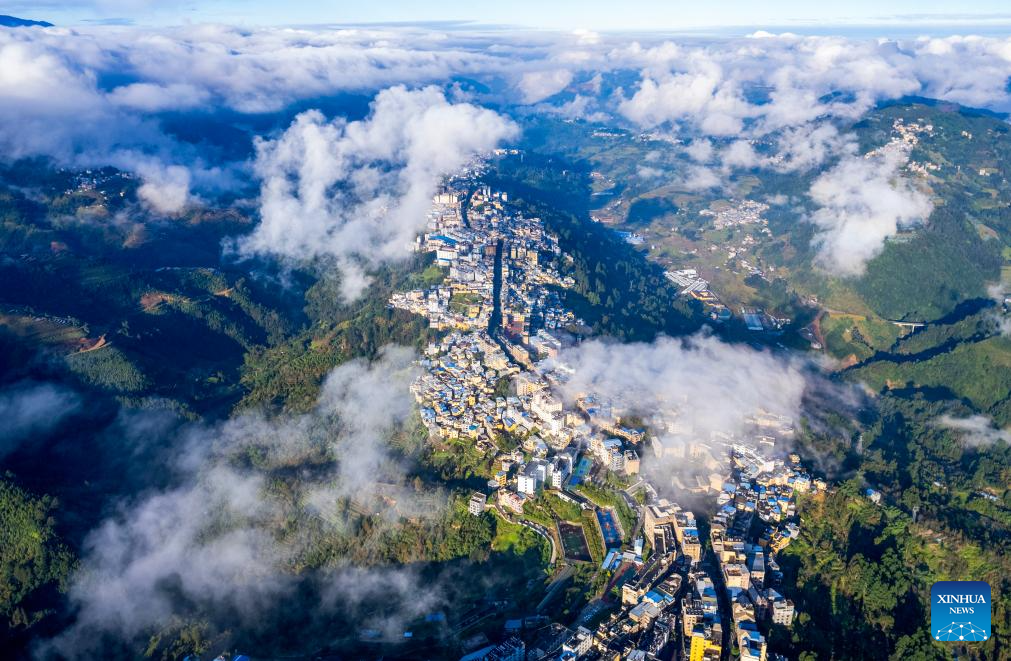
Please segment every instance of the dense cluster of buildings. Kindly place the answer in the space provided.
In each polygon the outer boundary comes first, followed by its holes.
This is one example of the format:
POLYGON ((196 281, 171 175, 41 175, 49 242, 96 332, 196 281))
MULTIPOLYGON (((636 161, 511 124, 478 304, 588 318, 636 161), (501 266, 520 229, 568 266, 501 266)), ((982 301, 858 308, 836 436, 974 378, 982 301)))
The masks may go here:
POLYGON ((737 444, 731 453, 731 471, 717 498, 718 511, 710 517, 710 543, 730 609, 736 643, 743 661, 763 661, 767 658, 766 641, 760 630, 762 621, 788 627, 793 624, 794 604, 777 591, 782 577, 775 555, 798 536, 799 528, 796 522, 795 503, 797 494, 824 490, 828 487, 821 479, 813 479, 800 465, 798 456, 792 454, 786 459, 770 459, 753 447, 737 444))
MULTIPOLYGON (((511 209, 507 196, 482 186, 450 186, 435 198, 429 221, 429 231, 418 239, 417 250, 433 253, 446 278, 428 289, 394 294, 389 305, 422 314, 445 333, 423 351, 421 374, 411 387, 432 437, 470 443, 482 454, 494 456, 490 492, 473 493, 467 511, 480 516, 491 504, 523 522, 524 504, 548 488, 564 499, 577 496, 568 489, 592 467, 636 480, 653 496, 640 506, 624 493, 638 520, 628 548, 622 548, 621 536, 602 535, 608 548, 602 568, 611 580, 603 600, 613 599, 603 620, 586 611, 571 628, 555 623, 536 645, 513 629, 503 644, 486 646, 464 658, 637 659, 669 658, 673 651, 691 660, 718 659, 732 638, 743 659, 766 660, 765 622, 790 626, 794 605, 777 591, 779 574, 774 555, 797 536, 795 494, 826 488, 803 471, 796 459, 768 459, 778 443, 793 436, 792 420, 759 410, 747 421, 744 437, 700 433, 677 402, 630 427, 622 421, 631 403, 603 400, 593 393, 579 393, 570 401, 559 396, 573 372, 559 355, 568 339, 565 329, 582 323, 561 304, 557 291, 573 283, 558 272, 563 258, 556 239, 535 219, 525 218, 511 209), (707 514, 712 554, 706 554, 694 513, 656 495, 654 487, 638 477, 643 452, 693 468, 674 473, 668 487, 716 498, 718 510, 707 514)), ((674 273, 690 287, 696 273, 674 273)), ((539 527, 539 534, 552 538, 553 532, 539 527)))
POLYGON ((421 416, 431 431, 445 438, 471 438, 482 453, 493 449, 495 435, 533 429, 530 413, 516 398, 506 397, 501 386, 535 360, 557 353, 561 344, 550 332, 576 322, 574 315, 560 306, 557 295, 548 286, 571 286, 571 280, 560 276, 554 265, 560 252, 555 238, 544 231, 538 219, 528 219, 509 211, 507 195, 482 187, 469 195, 462 190, 450 190, 436 195, 429 216, 429 232, 417 238, 417 250, 435 253, 436 263, 447 270, 444 282, 428 289, 394 293, 389 304, 427 317, 432 327, 450 331, 441 341, 426 348, 423 364, 426 373, 411 387, 421 406, 421 416))
MULTIPOLYGON (((717 511, 707 513, 711 553, 706 554, 694 513, 660 497, 639 507, 641 534, 627 551, 611 550, 601 567, 612 572, 612 585, 621 597, 616 609, 591 629, 579 620, 559 649, 545 651, 533 658, 606 660, 678 658, 699 661, 718 661, 733 647, 744 661, 772 660, 764 632, 774 625, 790 628, 794 618, 794 603, 778 592, 782 575, 775 556, 799 534, 795 509, 797 494, 826 491, 827 484, 805 472, 796 455, 771 459, 774 442, 757 431, 748 443, 730 445, 718 483, 714 476, 707 493, 716 495, 717 511)), ((768 415, 756 429, 768 433, 784 434, 785 421, 768 415)))
POLYGON ((572 286, 572 279, 560 275, 557 266, 562 255, 555 237, 544 230, 538 218, 525 218, 511 209, 506 195, 482 186, 468 194, 466 185, 445 190, 434 198, 427 232, 417 239, 417 250, 435 253, 436 264, 447 269, 443 282, 428 289, 394 293, 389 305, 425 316, 433 327, 448 332, 426 348, 421 363, 424 373, 411 385, 422 419, 432 434, 445 439, 469 439, 481 454, 500 451, 496 441, 506 435, 521 442, 521 448, 495 456, 501 468, 494 477, 498 504, 520 514, 525 500, 545 488, 560 488, 572 473, 580 453, 619 473, 633 474, 639 471, 639 456, 634 448, 643 432, 622 428, 604 405, 599 407, 589 395, 568 408, 554 391, 565 370, 544 371, 538 362, 559 356, 565 328, 583 323, 559 301, 558 289, 572 286))
POLYGON ((505 398, 494 396, 500 380, 506 379, 519 370, 508 359, 500 347, 484 330, 467 333, 455 331, 443 337, 441 341, 427 347, 422 361, 423 373, 411 386, 412 392, 421 404, 420 414, 429 431, 444 438, 471 438, 482 453, 493 449, 495 436, 505 420, 515 413, 505 398))
MULTIPOLYGON (((933 136, 934 128, 932 124, 913 121, 908 123, 902 118, 895 118, 892 125, 892 133, 889 141, 881 146, 871 150, 864 154, 865 160, 891 153, 899 152, 907 158, 905 170, 924 177, 937 172, 941 169, 941 165, 931 161, 918 161, 908 160, 913 148, 919 144, 920 135, 933 136)), ((967 137, 963 131, 963 136, 971 140, 971 133, 967 137)), ((982 170, 979 175, 984 176, 982 170)))
POLYGON ((754 200, 745 200, 723 203, 716 209, 704 209, 699 212, 700 215, 713 218, 714 228, 718 230, 743 225, 756 225, 767 226, 767 221, 763 216, 764 212, 768 210, 768 205, 754 200))
POLYGON ((87 169, 78 171, 62 168, 58 171, 63 175, 69 175, 69 182, 72 187, 65 190, 63 194, 70 195, 77 193, 97 193, 104 199, 112 196, 125 197, 126 188, 135 177, 130 173, 109 167, 98 169, 87 169))
POLYGON ((605 560, 603 568, 612 571, 611 587, 620 595, 615 608, 592 628, 581 618, 556 650, 538 650, 537 659, 623 660, 686 659, 693 661, 718 661, 734 648, 743 661, 767 661, 778 657, 769 653, 765 633, 772 626, 791 627, 794 617, 794 604, 777 590, 782 577, 775 555, 799 533, 794 509, 796 494, 825 490, 825 482, 813 478, 801 467, 796 454, 784 459, 770 459, 754 446, 738 445, 731 450, 717 497, 718 511, 707 514, 711 552, 705 554, 695 514, 668 500, 657 499, 640 507, 641 536, 633 542, 634 550, 621 553, 614 549, 605 560))

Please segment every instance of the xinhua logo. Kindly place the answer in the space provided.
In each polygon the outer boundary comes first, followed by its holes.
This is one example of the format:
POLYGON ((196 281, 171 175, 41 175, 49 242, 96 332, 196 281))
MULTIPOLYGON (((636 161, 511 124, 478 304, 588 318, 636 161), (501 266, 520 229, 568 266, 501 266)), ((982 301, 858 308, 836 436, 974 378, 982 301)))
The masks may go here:
POLYGON ((936 641, 979 642, 988 640, 991 634, 991 589, 988 583, 981 581, 938 581, 931 587, 931 632, 936 641))

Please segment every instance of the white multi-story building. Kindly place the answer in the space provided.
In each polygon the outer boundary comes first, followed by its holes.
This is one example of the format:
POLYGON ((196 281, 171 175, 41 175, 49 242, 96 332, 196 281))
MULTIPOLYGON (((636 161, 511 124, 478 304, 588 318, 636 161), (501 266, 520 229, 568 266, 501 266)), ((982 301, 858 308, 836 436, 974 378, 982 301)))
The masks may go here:
POLYGON ((563 654, 566 653, 574 654, 577 658, 588 653, 592 647, 593 641, 593 633, 588 629, 580 625, 570 638, 563 644, 562 649, 563 654))
POLYGON ((773 623, 789 627, 792 625, 795 610, 794 603, 788 599, 781 599, 772 603, 772 619, 773 623))
POLYGON ((550 393, 544 390, 541 390, 534 393, 531 399, 531 411, 539 417, 544 418, 550 418, 555 413, 561 413, 563 409, 563 405, 561 401, 550 393))
POLYGON ((621 471, 624 467, 624 457, 623 444, 621 440, 616 438, 609 438, 604 440, 594 442, 593 446, 599 461, 613 471, 621 471))
POLYGON ((480 492, 475 492, 471 497, 468 504, 468 512, 473 515, 477 516, 483 513, 485 508, 487 498, 485 494, 480 492))
POLYGON ((561 454, 554 457, 551 462, 550 483, 551 487, 557 489, 561 489, 565 480, 572 473, 572 459, 570 455, 565 454, 561 454))
POLYGON ((520 474, 517 478, 517 492, 533 496, 536 494, 538 483, 535 476, 526 474, 520 474))

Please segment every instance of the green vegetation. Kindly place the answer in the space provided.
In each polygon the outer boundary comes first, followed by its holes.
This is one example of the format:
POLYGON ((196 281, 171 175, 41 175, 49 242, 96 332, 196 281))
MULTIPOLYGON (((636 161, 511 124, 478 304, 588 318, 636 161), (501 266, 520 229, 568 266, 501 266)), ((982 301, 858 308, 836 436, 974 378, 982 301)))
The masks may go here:
POLYGON ((643 259, 642 255, 606 228, 588 219, 586 176, 574 171, 557 169, 557 164, 528 156, 523 159, 505 158, 496 161, 488 179, 496 186, 508 192, 518 207, 528 216, 542 218, 548 228, 558 236, 561 249, 573 259, 562 264, 563 273, 574 278, 576 287, 562 291, 567 305, 597 332, 628 340, 648 340, 660 333, 678 335, 699 329, 705 317, 700 306, 679 298, 675 287, 664 277, 662 268, 643 259))
POLYGON ((69 355, 64 359, 70 370, 78 375, 86 384, 118 392, 128 392, 135 393, 143 390, 149 386, 149 382, 144 376, 126 357, 121 351, 111 346, 105 346, 101 348, 69 355))
POLYGON ((635 527, 636 521, 636 516, 621 496, 610 489, 600 487, 588 482, 576 486, 575 490, 600 507, 613 509, 617 514, 626 541, 628 541, 635 527))
POLYGON ((566 501, 557 495, 557 492, 552 492, 547 495, 546 500, 548 505, 557 519, 573 522, 579 522, 581 515, 581 509, 577 504, 566 501))
POLYGON ((594 566, 599 566, 603 561, 606 549, 596 516, 595 512, 591 510, 581 510, 581 520, 584 534, 594 566))
POLYGON ((445 270, 434 264, 428 266, 412 280, 412 285, 416 285, 419 288, 427 289, 438 285, 442 283, 446 276, 445 270))
POLYGON ((420 260, 401 270, 387 269, 378 274, 373 285, 354 303, 344 303, 338 278, 332 275, 323 276, 305 292, 306 313, 313 325, 289 340, 274 346, 254 348, 245 355, 241 383, 248 391, 240 403, 240 407, 273 406, 295 411, 305 411, 315 404, 323 377, 336 366, 355 357, 375 357, 382 347, 390 343, 420 347, 426 344, 433 335, 425 319, 403 311, 387 308, 387 302, 392 291, 408 286, 411 276, 421 265, 420 260))
POLYGON ((482 456, 471 439, 452 439, 431 442, 426 451, 425 463, 443 480, 467 480, 473 478, 490 479, 494 474, 494 456, 490 453, 482 456))
MULTIPOLYGON (((368 566, 422 562, 443 562, 459 558, 486 560, 493 549, 492 543, 499 535, 497 531, 501 521, 490 513, 475 517, 467 512, 467 499, 462 494, 453 497, 445 508, 433 499, 430 512, 423 516, 397 518, 394 512, 362 513, 361 504, 346 498, 338 499, 326 522, 298 513, 300 538, 307 532, 310 542, 304 543, 291 569, 297 571, 325 567, 340 567, 349 562, 358 566, 368 566)), ((533 544, 525 544, 517 552, 526 553, 533 548, 539 557, 542 552, 533 544)), ((419 491, 418 497, 425 498, 431 496, 419 491)), ((511 534, 506 529, 502 534, 507 537, 511 534)), ((498 544, 505 544, 504 537, 498 544)))
POLYGON ((991 415, 1000 426, 1011 424, 1011 338, 996 336, 973 342, 957 344, 947 351, 918 360, 898 361, 885 358, 864 364, 854 371, 853 377, 862 380, 876 390, 893 389, 913 389, 931 391, 948 399, 959 399, 967 402, 979 411, 991 415))
POLYGON ((629 206, 626 222, 629 224, 642 224, 649 223, 660 217, 678 212, 678 207, 672 200, 658 197, 644 197, 638 199, 629 206))
POLYGON ((532 550, 541 556, 542 564, 546 566, 550 558, 550 549, 545 539, 540 535, 522 525, 511 523, 496 515, 496 529, 495 536, 491 543, 491 550, 497 552, 505 552, 520 556, 524 556, 532 550))
MULTIPOLYGON (((50 190, 41 184, 44 167, 30 178, 32 198, 0 184, 0 351, 5 363, 4 382, 25 378, 56 381, 74 389, 87 404, 79 427, 68 431, 58 450, 46 447, 28 459, 18 458, 18 469, 50 484, 65 502, 58 507, 51 498, 36 499, 6 482, 0 482, 0 556, 3 560, 0 592, 5 620, 0 647, 15 636, 24 648, 24 630, 57 609, 61 618, 72 616, 62 591, 73 559, 68 549, 55 539, 56 517, 69 542, 78 546, 118 499, 134 496, 139 488, 161 488, 169 477, 160 475, 140 487, 133 465, 146 448, 113 425, 136 414, 138 408, 157 408, 211 424, 245 408, 303 411, 313 407, 322 379, 336 365, 356 357, 375 358, 387 343, 422 346, 434 336, 424 319, 386 307, 391 291, 439 284, 445 273, 424 256, 375 273, 371 286, 353 303, 344 302, 331 268, 279 273, 274 265, 257 261, 221 264, 220 240, 248 230, 249 221, 234 210, 198 209, 171 223, 148 222, 139 208, 131 210, 130 223, 97 222, 116 209, 92 195, 62 193, 75 184, 55 175, 50 190), (76 465, 106 428, 124 443, 109 460, 114 443, 106 443, 85 471, 76 465)), ((305 473, 272 462, 271 454, 252 447, 233 458, 246 469, 264 475, 265 498, 277 507, 278 517, 257 522, 279 547, 285 571, 306 591, 328 569, 406 565, 434 579, 444 573, 463 585, 448 595, 453 607, 465 612, 497 593, 504 602, 539 599, 551 548, 538 534, 487 514, 477 517, 466 513, 466 498, 490 476, 491 458, 477 456, 472 443, 455 439, 432 445, 409 424, 393 441, 410 475, 405 484, 383 486, 403 490, 403 500, 337 498, 321 512, 305 505, 305 473), (482 583, 457 580, 479 569, 490 574, 482 583)), ((235 619, 197 604, 136 641, 121 641, 123 657, 174 658, 224 647, 234 634, 235 619)), ((242 632, 242 637, 267 649, 299 649, 309 641, 332 640, 332 633, 306 631, 299 622, 298 640, 257 640, 258 632, 242 632)), ((151 415, 154 427, 142 433, 170 434, 174 417, 151 415)), ((305 471, 327 471, 334 458, 323 454, 306 460, 305 471)))
POLYGON ((883 318, 895 320, 930 321, 938 319, 953 311, 958 304, 967 299, 985 297, 987 283, 1000 279, 1000 242, 982 240, 965 219, 965 210, 956 208, 950 203, 935 210, 927 227, 919 231, 910 241, 889 243, 881 255, 870 263, 866 274, 857 283, 855 289, 871 308, 883 318))
MULTIPOLYGON (((780 554, 787 594, 796 600, 800 614, 791 635, 783 631, 774 632, 774 649, 804 659, 827 658, 945 658, 942 651, 923 635, 922 622, 929 620, 929 588, 937 580, 987 580, 994 588, 994 637, 976 658, 1000 658, 1011 641, 1011 561, 1006 544, 1011 528, 1011 447, 1001 441, 978 447, 961 442, 958 433, 939 424, 944 415, 963 418, 975 412, 964 403, 927 388, 888 392, 877 402, 875 419, 866 424, 862 435, 863 451, 855 460, 859 475, 825 497, 810 497, 800 501, 801 536, 780 554), (883 493, 885 505, 876 506, 862 494, 867 484, 883 493)), ((836 455, 835 461, 853 466, 852 459, 836 455)), ((817 451, 824 458, 830 451, 822 444, 817 451)))
POLYGON ((207 622, 195 620, 181 620, 173 617, 173 621, 153 635, 149 640, 143 656, 148 659, 156 659, 160 661, 170 661, 192 655, 200 655, 208 652, 212 644, 220 644, 221 640, 214 640, 223 636, 213 637, 209 631, 210 627, 207 622))
POLYGON ((894 348, 894 353, 911 356, 922 355, 932 352, 937 352, 938 348, 952 347, 956 344, 980 339, 993 333, 994 329, 993 321, 988 314, 988 310, 981 313, 972 314, 951 323, 941 324, 934 324, 902 338, 894 348))
MULTIPOLYGON (((1011 639, 1011 606, 1008 558, 996 550, 988 551, 947 534, 939 536, 927 527, 912 523, 910 517, 895 507, 877 507, 861 495, 858 482, 849 482, 827 497, 801 500, 802 536, 779 555, 788 585, 796 585, 793 595, 800 613, 789 640, 781 630, 774 638, 773 648, 801 659, 839 658, 946 659, 951 646, 934 643, 924 632, 924 623, 929 621, 930 585, 937 580, 987 580, 993 588, 993 639, 973 646, 971 654, 976 658, 996 658, 1011 639)), ((959 655, 970 656, 970 650, 963 645, 959 655)))
POLYGON ((452 295, 450 302, 450 307, 451 311, 459 313, 466 313, 471 306, 478 304, 482 301, 482 296, 475 292, 457 292, 452 295))
POLYGON ((836 358, 845 359, 852 355, 858 360, 866 360, 880 351, 886 351, 901 337, 901 328, 887 321, 856 315, 825 313, 820 319, 819 323, 826 350, 836 358))
POLYGON ((556 520, 567 521, 575 523, 579 523, 581 519, 581 508, 577 505, 565 501, 558 497, 554 492, 542 491, 536 498, 527 500, 524 504, 524 517, 536 522, 549 529, 554 529, 556 520))
MULTIPOLYGON (((603 591, 611 577, 611 573, 599 569, 599 566, 586 563, 579 563, 573 566, 573 575, 557 603, 552 608, 552 613, 556 619, 571 626, 588 602, 603 591)), ((609 613, 611 609, 605 609, 600 617, 604 616, 609 613)), ((592 622, 586 626, 594 626, 592 622)))
POLYGON ((981 168, 995 166, 999 172, 1008 172, 1011 140, 1006 124, 998 118, 976 115, 954 106, 919 104, 897 104, 874 111, 855 126, 862 148, 869 149, 889 141, 894 119, 933 125, 932 136, 922 132, 910 156, 912 161, 936 163, 941 168, 927 181, 936 199, 935 208, 927 223, 887 244, 884 251, 868 264, 865 275, 850 282, 835 280, 829 283, 804 273, 810 250, 800 242, 808 240, 799 234, 791 240, 797 252, 791 265, 801 285, 814 291, 830 306, 864 314, 857 306, 843 303, 840 290, 848 290, 879 317, 892 320, 933 321, 950 314, 964 301, 986 296, 986 286, 1000 279, 1006 248, 1011 245, 1011 189, 1005 179, 978 175, 981 168))
MULTIPOLYGON (((802 299, 814 294, 831 309, 819 322, 828 353, 848 361, 838 378, 866 384, 881 394, 855 415, 802 421, 799 447, 824 470, 857 476, 826 497, 801 500, 802 534, 780 557, 786 576, 783 592, 796 599, 801 614, 793 631, 774 630, 773 647, 797 659, 938 658, 941 650, 923 632, 930 582, 943 578, 983 578, 994 586, 994 636, 976 658, 1003 658, 1011 647, 1009 539, 1011 532, 1011 453, 1005 441, 973 447, 943 425, 944 416, 987 414, 999 425, 1011 424, 1011 340, 995 334, 985 286, 1011 271, 1011 195, 1005 181, 1011 145, 1004 123, 939 107, 909 105, 878 109, 853 129, 867 149, 887 141, 895 117, 929 120, 937 129, 914 149, 913 160, 940 163, 939 175, 926 181, 938 202, 930 221, 893 239, 859 279, 834 278, 812 267, 812 227, 796 218, 814 174, 762 172, 732 179, 735 195, 786 196, 798 202, 769 209, 770 236, 736 227, 716 231, 697 215, 714 200, 636 175, 647 158, 661 170, 678 158, 678 148, 577 122, 531 119, 524 156, 492 163, 489 183, 507 191, 526 215, 541 217, 570 257, 559 266, 575 285, 561 294, 592 331, 631 341, 693 332, 707 319, 698 305, 680 299, 658 265, 618 238, 611 228, 633 222, 650 240, 675 223, 657 254, 687 265, 721 266, 713 281, 733 301, 748 301, 807 323, 811 313, 802 299), (740 240, 746 232, 760 242, 733 263, 698 248, 740 240), (740 269, 744 260, 777 267, 767 280, 740 269), (893 320, 932 321, 926 329, 905 335, 893 320), (883 493, 886 505, 877 508, 861 494, 867 485, 883 493), (862 432, 859 454, 846 444, 862 432), (841 442, 825 428, 846 429, 841 442)), ((391 291, 440 284, 445 272, 423 257, 379 271, 362 297, 351 304, 342 299, 339 279, 322 269, 279 274, 269 263, 221 264, 220 241, 248 229, 250 220, 234 209, 194 209, 172 223, 105 222, 129 203, 136 182, 126 179, 109 186, 125 198, 78 189, 67 174, 28 163, 20 173, 0 172, 0 304, 0 352, 17 367, 9 378, 53 378, 82 391, 94 429, 75 430, 59 451, 84 440, 123 411, 154 406, 214 422, 237 410, 306 411, 315 404, 323 377, 337 365, 357 357, 375 358, 387 343, 422 346, 437 336, 423 319, 386 306, 391 291)), ((493 456, 479 454, 469 439, 432 439, 408 424, 394 443, 411 475, 374 503, 335 497, 323 513, 306 506, 303 475, 254 447, 234 460, 262 474, 277 517, 261 523, 277 544, 294 550, 282 570, 303 578, 331 568, 406 565, 434 575, 445 571, 465 594, 450 599, 456 608, 484 607, 496 590, 524 612, 542 596, 550 547, 541 536, 490 511, 476 517, 466 513, 466 498, 494 473, 493 456)), ((108 486, 128 472, 117 463, 103 476, 57 480, 64 506, 0 480, 0 603, 7 623, 0 644, 39 623, 58 605, 74 558, 54 532, 77 544, 118 495, 108 486)), ((580 524, 594 563, 579 563, 557 602, 559 617, 571 623, 587 599, 603 591, 611 575, 597 569, 605 551, 596 516, 547 492, 526 503, 525 516, 552 529, 558 520, 580 524)), ((145 642, 148 658, 174 658, 222 645, 221 629, 199 618, 172 620, 145 642)), ((589 501, 614 510, 627 536, 636 520, 612 481, 577 488, 589 501)), ((451 305, 463 311, 480 297, 457 293, 451 305)), ((306 470, 327 470, 333 456, 309 460, 306 470)), ((520 439, 503 434, 500 447, 514 448, 520 439)), ((494 394, 508 395, 509 379, 501 379, 494 394)))
POLYGON ((45 592, 51 590, 63 591, 74 564, 72 553, 56 538, 52 515, 57 509, 57 502, 51 497, 34 497, 6 479, 0 479, 0 612, 5 620, 0 630, 0 644, 12 629, 23 629, 35 625, 49 612, 45 592))

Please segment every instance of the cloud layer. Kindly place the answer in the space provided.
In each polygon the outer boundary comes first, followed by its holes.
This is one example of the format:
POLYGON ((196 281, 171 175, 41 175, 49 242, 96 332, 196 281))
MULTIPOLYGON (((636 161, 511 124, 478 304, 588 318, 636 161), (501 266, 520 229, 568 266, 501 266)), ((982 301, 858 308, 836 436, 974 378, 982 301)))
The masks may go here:
MULTIPOLYGON (((668 135, 697 134, 736 142, 716 154, 717 166, 699 164, 686 173, 684 184, 695 189, 718 187, 733 169, 761 167, 801 171, 830 161, 845 145, 830 122, 853 120, 879 101, 914 94, 1000 110, 1011 109, 1007 80, 1011 63, 1011 39, 975 37, 869 40, 759 33, 736 39, 678 39, 598 34, 404 28, 243 29, 219 25, 192 25, 157 29, 122 27, 22 29, 0 31, 0 151, 6 159, 43 155, 75 167, 113 165, 141 176, 140 201, 153 213, 175 215, 202 198, 243 189, 248 180, 252 137, 276 120, 345 92, 371 98, 383 89, 404 85, 413 90, 437 83, 453 101, 495 105, 501 109, 618 122, 668 135), (226 147, 195 135, 180 137, 181 116, 233 124, 235 144, 226 147), (775 155, 760 155, 749 148, 748 141, 773 137, 775 155)), ((349 293, 363 279, 349 268, 349 293)), ((293 128, 327 120, 302 118, 293 128)), ((339 253, 347 265, 357 261, 339 253)))
POLYGON ((73 391, 52 384, 23 381, 10 386, 0 391, 0 441, 0 458, 12 451, 20 444, 54 429, 65 419, 80 410, 81 400, 73 391))
POLYGON ((814 240, 822 265, 832 272, 845 276, 857 276, 863 273, 867 263, 883 250, 886 239, 894 236, 901 230, 926 220, 933 208, 930 198, 900 174, 908 159, 908 152, 901 148, 881 149, 877 154, 861 156, 853 154, 845 157, 813 182, 808 195, 819 208, 808 219, 819 228, 814 240))
POLYGON ((1009 100, 1006 84, 1011 53, 1011 40, 976 37, 925 38, 907 41, 869 40, 757 33, 746 39, 696 44, 667 42, 647 48, 636 44, 610 54, 609 60, 641 65, 641 81, 632 94, 623 97, 618 111, 643 127, 687 123, 709 135, 735 135, 745 126, 753 135, 806 124, 827 117, 856 118, 880 100, 915 94, 972 105, 1007 107, 1009 100), (958 75, 959 66, 971 66, 958 75))
POLYGON ((747 427, 747 419, 760 411, 796 419, 799 415, 806 383, 802 364, 745 345, 728 344, 711 335, 700 334, 684 339, 662 337, 651 343, 612 344, 596 340, 587 341, 561 353, 558 360, 572 368, 572 375, 564 386, 563 391, 570 399, 592 392, 646 418, 661 410, 677 411, 677 417, 699 438, 706 438, 714 434, 738 435, 747 427))
POLYGON ((481 96, 498 104, 535 104, 558 94, 553 106, 573 115, 594 116, 609 112, 645 128, 685 126, 712 136, 755 135, 813 124, 829 117, 855 119, 878 101, 914 94, 1000 110, 1011 109, 1007 81, 1011 57, 1011 39, 964 36, 899 40, 759 34, 743 39, 679 39, 574 33, 539 33, 421 29, 242 29, 215 24, 156 29, 111 27, 4 30, 0 35, 0 115, 5 121, 0 140, 8 157, 38 153, 55 154, 65 158, 134 151, 150 155, 177 147, 160 131, 158 115, 167 112, 232 112, 249 115, 281 112, 297 103, 351 91, 370 95, 386 87, 477 80, 489 87, 481 96), (610 74, 621 74, 621 87, 601 83, 610 74))
POLYGON ((300 114, 279 139, 258 141, 255 171, 262 181, 260 203, 261 221, 253 233, 239 241, 239 251, 245 254, 272 254, 295 260, 310 260, 322 257, 333 258, 343 274, 342 291, 347 298, 355 298, 367 283, 364 268, 407 255, 411 241, 426 226, 428 209, 440 179, 517 132, 516 125, 494 112, 468 103, 450 103, 435 86, 413 91, 394 86, 377 94, 369 116, 362 121, 328 120, 316 110, 300 114))
POLYGON ((964 418, 958 418, 946 415, 939 418, 939 424, 943 427, 954 430, 958 433, 963 444, 969 447, 987 447, 999 442, 1011 445, 1011 430, 998 428, 990 418, 984 415, 975 415, 964 418))
MULTIPOLYGON (((205 613, 225 612, 235 621, 249 623, 297 587, 299 579, 292 568, 304 539, 281 534, 291 516, 320 517, 317 507, 345 496, 367 509, 376 507, 377 498, 395 499, 398 511, 419 514, 409 501, 412 491, 402 488, 406 470, 388 440, 409 417, 414 403, 407 388, 413 377, 412 350, 390 347, 372 364, 357 360, 340 366, 325 380, 316 410, 306 415, 269 419, 257 414, 244 414, 215 427, 187 426, 166 442, 175 444, 166 473, 175 476, 173 487, 144 494, 127 503, 86 538, 81 568, 71 584, 70 599, 78 607, 76 623, 50 643, 55 651, 72 658, 87 658, 101 649, 102 634, 110 634, 119 640, 130 640, 193 610, 205 613), (296 471, 308 504, 288 503, 271 485, 271 471, 296 471)), ((321 600, 320 609, 342 609, 348 603, 366 598, 369 584, 393 589, 413 584, 409 571, 347 569, 336 572, 333 581, 346 587, 346 594, 321 600)), ((402 608, 413 609, 415 601, 404 598, 402 608)))

